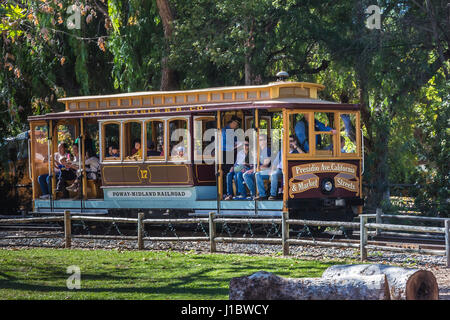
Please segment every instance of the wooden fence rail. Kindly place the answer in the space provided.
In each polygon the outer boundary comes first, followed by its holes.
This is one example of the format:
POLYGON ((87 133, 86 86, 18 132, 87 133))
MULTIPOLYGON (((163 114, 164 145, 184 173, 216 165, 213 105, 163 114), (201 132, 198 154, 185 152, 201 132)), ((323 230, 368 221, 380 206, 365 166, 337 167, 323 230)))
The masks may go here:
POLYGON ((46 222, 59 222, 64 221, 64 217, 62 216, 55 216, 53 217, 41 217, 25 218, 5 219, 0 219, 0 224, 20 223, 27 223, 46 222))
MULTIPOLYGON (((144 219, 144 213, 139 213, 137 218, 105 217, 73 215, 68 210, 61 216, 31 218, 0 219, 0 224, 15 223, 50 222, 64 222, 64 230, 65 247, 70 249, 72 238, 89 239, 136 240, 139 251, 145 248, 145 241, 210 241, 210 252, 216 252, 216 244, 221 242, 228 243, 255 243, 282 244, 283 255, 289 255, 289 245, 309 245, 350 248, 359 248, 361 261, 367 260, 367 249, 409 253, 413 252, 436 255, 445 255, 447 259, 447 267, 450 267, 450 219, 438 219, 444 223, 444 227, 431 227, 389 224, 381 223, 380 213, 360 215, 360 222, 345 222, 290 219, 288 213, 284 211, 281 218, 275 219, 243 218, 218 218, 212 211, 207 218, 167 219, 144 219), (446 250, 441 250, 402 248, 368 244, 369 229, 384 230, 435 233, 444 234, 446 250), (291 239, 289 233, 290 225, 297 225, 352 228, 360 230, 360 244, 355 243, 296 239, 291 239), (219 223, 228 224, 281 224, 281 238, 259 238, 217 237, 216 228, 219 223), (72 221, 88 221, 137 224, 137 236, 78 235, 72 235, 71 229, 72 221), (195 237, 144 237, 144 229, 146 224, 158 225, 173 224, 197 224, 204 223, 208 224, 209 236, 195 237), (371 218, 375 218, 377 223, 368 223, 371 218)), ((385 217, 391 218, 391 215, 381 215, 385 217)), ((3 237, 7 239, 12 237, 3 237)))

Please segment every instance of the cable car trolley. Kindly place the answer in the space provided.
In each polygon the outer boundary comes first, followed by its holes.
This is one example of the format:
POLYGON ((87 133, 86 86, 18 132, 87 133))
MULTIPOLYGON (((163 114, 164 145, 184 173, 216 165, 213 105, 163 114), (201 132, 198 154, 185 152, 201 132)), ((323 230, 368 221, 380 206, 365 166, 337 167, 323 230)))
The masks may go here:
POLYGON ((319 220, 350 220, 362 210, 363 201, 361 183, 364 167, 359 105, 337 103, 318 99, 318 92, 324 88, 321 84, 281 81, 265 85, 227 87, 182 91, 158 91, 62 98, 57 100, 65 105, 65 111, 29 117, 30 127, 29 162, 32 181, 34 212, 57 213, 68 209, 72 212, 122 214, 126 212, 141 211, 168 216, 205 216, 212 212, 225 216, 255 216, 278 217, 285 211, 289 211, 291 217, 319 220))

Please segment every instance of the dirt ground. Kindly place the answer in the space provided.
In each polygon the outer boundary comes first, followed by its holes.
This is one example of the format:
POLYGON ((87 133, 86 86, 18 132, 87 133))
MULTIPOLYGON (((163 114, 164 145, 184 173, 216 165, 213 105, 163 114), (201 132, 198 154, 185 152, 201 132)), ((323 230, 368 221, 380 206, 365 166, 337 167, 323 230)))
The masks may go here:
POLYGON ((439 299, 442 300, 450 300, 450 268, 440 267, 436 268, 428 268, 429 271, 433 272, 436 278, 438 284, 439 290, 439 299))

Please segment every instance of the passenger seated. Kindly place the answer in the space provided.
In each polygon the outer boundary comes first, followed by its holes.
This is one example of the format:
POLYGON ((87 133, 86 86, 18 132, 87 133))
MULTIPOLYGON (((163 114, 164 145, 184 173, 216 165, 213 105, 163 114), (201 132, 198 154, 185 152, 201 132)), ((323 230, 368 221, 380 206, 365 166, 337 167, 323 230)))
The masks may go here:
POLYGON ((135 141, 133 143, 133 148, 131 152, 131 156, 135 156, 137 153, 137 156, 142 157, 141 142, 141 140, 139 139, 135 139, 135 141))
MULTIPOLYGON (((58 146, 58 152, 57 152, 53 155, 54 163, 54 173, 57 177, 59 176, 61 171, 60 169, 64 166, 62 162, 63 160, 64 162, 67 156, 66 153, 66 147, 65 143, 60 143, 58 146)), ((50 180, 51 176, 47 173, 42 175, 38 176, 38 180, 41 190, 42 194, 40 198, 43 199, 48 199, 50 196, 51 188, 51 184, 50 180)), ((44 157, 44 161, 45 163, 45 159, 44 157)))
POLYGON ((157 150, 160 154, 160 156, 164 156, 164 146, 162 145, 158 145, 157 148, 157 150))
MULTIPOLYGON (((260 171, 264 172, 271 169, 271 165, 270 167, 271 161, 271 151, 267 144, 267 136, 263 134, 259 136, 260 153, 259 157, 260 171)), ((255 199, 256 195, 255 179, 256 163, 254 168, 250 169, 244 173, 243 177, 246 184, 250 191, 251 196, 247 198, 248 200, 255 199)))
MULTIPOLYGON (((256 175, 256 182, 258 187, 259 197, 260 198, 256 200, 263 200, 267 197, 265 188, 264 184, 264 180, 270 179, 270 195, 267 200, 276 200, 278 191, 278 183, 281 178, 282 180, 283 172, 283 165, 282 150, 280 150, 274 160, 269 174, 267 174, 267 171, 258 172, 256 175)), ((290 148, 289 153, 304 153, 298 146, 294 135, 289 136, 289 146, 290 148)))
POLYGON ((106 157, 112 157, 112 151, 113 147, 114 146, 110 145, 107 150, 106 155, 106 157))
POLYGON ((184 153, 186 152, 183 140, 183 137, 180 137, 179 142, 175 145, 173 146, 171 150, 171 157, 176 158, 185 158, 186 154, 184 153))
POLYGON ((184 146, 176 145, 172 150, 171 156, 175 158, 184 158, 185 153, 185 149, 184 146))
POLYGON ((156 150, 155 144, 152 140, 151 142, 150 140, 149 145, 147 152, 147 156, 161 156, 161 152, 156 150))
POLYGON ((111 149, 109 156, 110 157, 114 157, 118 158, 120 157, 120 153, 119 149, 117 145, 113 144, 114 145, 110 146, 110 151, 111 149))
POLYGON ((289 145, 290 149, 289 153, 304 153, 302 149, 298 146, 298 142, 295 136, 296 135, 290 135, 289 138, 289 145))
POLYGON ((126 157, 126 160, 135 160, 135 161, 143 159, 142 158, 142 152, 141 143, 140 139, 135 139, 133 143, 133 147, 131 151, 131 155, 126 157))
POLYGON ((60 160, 61 164, 62 164, 56 187, 56 191, 63 193, 63 198, 68 198, 69 194, 66 189, 66 181, 76 179, 76 172, 78 169, 79 158, 79 154, 78 145, 74 144, 72 147, 73 154, 73 158, 67 157, 69 159, 63 158, 60 160))
POLYGON ((234 199, 238 200, 247 199, 247 193, 246 189, 244 185, 244 173, 249 170, 252 166, 249 162, 249 142, 245 141, 243 145, 237 154, 236 161, 234 165, 230 170, 227 175, 226 179, 227 183, 227 194, 224 200, 229 200, 233 199, 233 179, 235 180, 236 187, 237 191, 237 195, 234 199))
MULTIPOLYGON (((86 149, 85 158, 85 162, 86 176, 88 180, 97 180, 97 176, 100 166, 99 160, 95 155, 95 154, 91 148, 86 149)), ((81 181, 81 169, 77 170, 77 177, 73 184, 65 189, 69 190, 67 191, 79 192, 80 190, 79 185, 80 187, 81 181)), ((80 194, 74 199, 79 199, 81 196, 81 192, 80 194)))

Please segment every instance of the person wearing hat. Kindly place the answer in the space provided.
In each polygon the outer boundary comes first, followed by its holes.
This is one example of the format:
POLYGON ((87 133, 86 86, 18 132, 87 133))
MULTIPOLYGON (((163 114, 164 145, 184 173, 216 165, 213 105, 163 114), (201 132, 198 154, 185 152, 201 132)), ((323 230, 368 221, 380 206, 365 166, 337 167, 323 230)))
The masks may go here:
MULTIPOLYGON (((233 116, 227 123, 225 127, 221 129, 222 137, 222 172, 224 176, 230 172, 230 170, 234 165, 234 155, 236 146, 237 138, 234 134, 234 130, 239 129, 240 120, 237 116, 233 116), (232 159, 231 163, 227 163, 227 158, 232 159), (227 136, 235 138, 233 139, 228 139, 227 141, 227 136)), ((227 186, 225 176, 222 181, 223 181, 223 190, 226 190, 227 186)))

